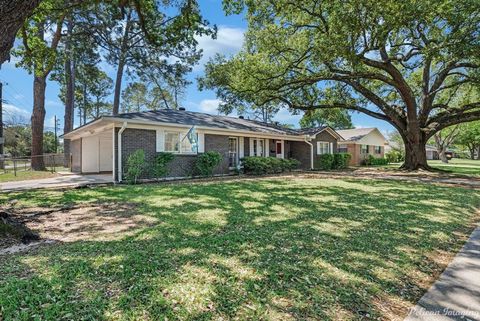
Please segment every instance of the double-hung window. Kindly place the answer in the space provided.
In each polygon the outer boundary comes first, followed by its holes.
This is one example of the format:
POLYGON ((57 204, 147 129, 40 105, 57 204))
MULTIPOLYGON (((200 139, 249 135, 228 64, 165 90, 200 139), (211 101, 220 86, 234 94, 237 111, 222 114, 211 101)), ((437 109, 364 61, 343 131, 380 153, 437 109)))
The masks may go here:
POLYGON ((368 154, 369 152, 369 145, 361 145, 361 154, 368 154))
POLYGON ((375 154, 381 154, 382 151, 382 147, 380 146, 375 146, 374 151, 375 149, 375 154))
POLYGON ((196 153, 196 151, 192 149, 192 145, 185 133, 174 131, 166 131, 164 137, 164 151, 174 153, 196 153))
POLYGON ((330 143, 328 142, 324 142, 321 141, 317 142, 317 155, 328 154, 332 153, 331 152, 330 147, 330 143))
POLYGON ((252 156, 262 157, 265 156, 265 140, 263 139, 254 139, 252 140, 253 148, 253 154, 252 156))

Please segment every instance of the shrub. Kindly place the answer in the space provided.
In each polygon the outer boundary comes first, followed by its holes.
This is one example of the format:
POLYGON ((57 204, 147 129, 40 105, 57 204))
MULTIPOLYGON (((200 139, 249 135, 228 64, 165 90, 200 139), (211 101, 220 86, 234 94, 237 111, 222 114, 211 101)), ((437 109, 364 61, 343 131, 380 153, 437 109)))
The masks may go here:
POLYGON ((385 154, 385 158, 387 159, 388 163, 398 163, 404 161, 404 156, 402 152, 395 150, 391 150, 385 154))
POLYGON ((333 154, 333 163, 332 168, 335 169, 343 169, 348 168, 351 157, 352 156, 348 153, 335 153, 337 154, 333 154))
POLYGON ((244 172, 251 174, 259 175, 263 174, 278 173, 289 171, 298 167, 300 163, 297 159, 284 159, 273 157, 246 157, 242 159, 242 163, 244 167, 244 172))
POLYGON ((155 159, 152 170, 153 170, 154 177, 158 179, 166 176, 168 172, 168 164, 175 158, 174 154, 166 152, 160 152, 162 153, 158 153, 155 159))
POLYGON ((143 149, 138 149, 133 153, 129 155, 127 160, 125 177, 127 181, 131 184, 136 184, 139 177, 141 176, 145 169, 145 153, 143 149))
POLYGON ((316 168, 323 170, 329 170, 333 169, 334 159, 334 155, 332 154, 322 154, 317 157, 315 169, 316 168))
POLYGON ((213 176, 213 172, 215 168, 219 165, 222 160, 222 156, 219 152, 213 151, 208 151, 198 156, 196 163, 196 167, 200 174, 200 175, 205 176, 213 176))
POLYGON ((387 159, 385 158, 376 158, 372 155, 368 155, 368 159, 367 157, 364 161, 364 165, 368 166, 372 166, 387 165, 388 163, 387 159))

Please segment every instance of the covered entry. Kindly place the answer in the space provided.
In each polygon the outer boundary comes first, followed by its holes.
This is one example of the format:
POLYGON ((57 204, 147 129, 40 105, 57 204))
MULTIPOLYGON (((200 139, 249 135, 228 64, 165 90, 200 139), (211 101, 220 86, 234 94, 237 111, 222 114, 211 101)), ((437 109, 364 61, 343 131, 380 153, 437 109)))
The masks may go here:
POLYGON ((113 140, 111 131, 106 131, 94 135, 83 137, 81 145, 81 173, 90 173, 111 172, 113 169, 113 140))

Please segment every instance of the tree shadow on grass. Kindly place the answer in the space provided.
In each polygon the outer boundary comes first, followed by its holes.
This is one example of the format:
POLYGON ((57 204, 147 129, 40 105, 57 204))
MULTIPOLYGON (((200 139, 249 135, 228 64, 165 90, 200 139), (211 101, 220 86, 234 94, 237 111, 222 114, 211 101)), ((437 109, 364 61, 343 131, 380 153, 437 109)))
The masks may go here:
MULTIPOLYGON (((460 247, 459 236, 469 232, 473 210, 479 203, 479 196, 475 191, 418 184, 367 180, 278 180, 161 186, 149 185, 131 187, 103 188, 54 194, 39 201, 48 206, 65 203, 104 202, 137 203, 136 212, 153 217, 159 222, 120 240, 76 242, 41 250, 35 253, 10 258, 5 266, 0 267, 7 277, 0 279, 0 301, 5 319, 27 319, 34 314, 60 319, 67 314, 88 319, 180 319, 184 320, 231 319, 273 320, 304 319, 330 320, 386 317, 375 303, 386 295, 413 303, 422 294, 421 277, 427 277, 441 267, 426 255, 435 250, 450 250, 460 247), (26 278, 18 277, 19 270, 29 270, 32 274, 26 278)), ((31 198, 40 194, 25 194, 17 196, 31 198)))

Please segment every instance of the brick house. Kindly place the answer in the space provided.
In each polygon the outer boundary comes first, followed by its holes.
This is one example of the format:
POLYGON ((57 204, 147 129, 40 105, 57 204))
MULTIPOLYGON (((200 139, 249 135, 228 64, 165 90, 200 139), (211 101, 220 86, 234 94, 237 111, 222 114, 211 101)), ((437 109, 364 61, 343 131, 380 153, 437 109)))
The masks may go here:
POLYGON ((71 168, 73 172, 84 173, 92 173, 111 172, 115 181, 121 181, 125 172, 125 164, 130 154, 139 149, 144 149, 147 161, 152 163, 158 152, 170 152, 176 155, 169 165, 169 177, 182 177, 189 176, 194 172, 197 155, 209 151, 217 151, 223 156, 223 160, 216 170, 216 174, 228 174, 236 168, 242 158, 248 156, 291 158, 299 160, 303 169, 312 169, 319 155, 336 151, 338 147, 338 141, 343 138, 335 131, 329 127, 300 130, 285 128, 253 120, 186 111, 182 110, 163 110, 121 114, 114 116, 103 116, 64 135, 64 139, 70 140, 71 148, 71 168), (195 136, 192 143, 188 136, 195 136))
POLYGON ((338 152, 350 153, 351 155, 350 166, 356 166, 361 165, 364 160, 371 155, 377 158, 384 158, 386 139, 377 128, 357 128, 359 129, 338 130, 337 132, 345 139, 339 143, 338 152))

